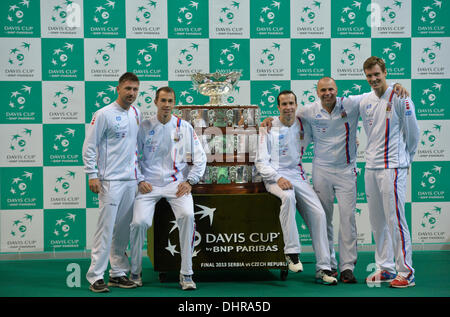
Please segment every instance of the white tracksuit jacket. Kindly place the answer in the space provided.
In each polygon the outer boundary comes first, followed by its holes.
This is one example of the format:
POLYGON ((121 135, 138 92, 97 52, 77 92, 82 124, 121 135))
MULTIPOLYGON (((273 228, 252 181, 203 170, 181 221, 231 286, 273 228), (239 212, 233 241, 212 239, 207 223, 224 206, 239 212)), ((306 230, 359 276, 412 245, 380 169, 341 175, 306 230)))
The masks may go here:
POLYGON ((393 274, 397 273, 414 282, 414 270, 412 266, 412 248, 410 234, 405 215, 405 210, 407 170, 413 159, 420 137, 420 133, 414 109, 414 105, 410 98, 398 98, 389 87, 380 99, 372 92, 360 102, 360 111, 367 136, 365 186, 371 225, 376 246, 375 257, 377 267, 382 270, 386 270, 393 274))
POLYGON ((99 110, 95 113, 89 126, 83 146, 83 159, 86 173, 89 175, 89 179, 98 178, 101 182, 101 190, 98 195, 100 212, 96 231, 94 237, 91 255, 91 264, 86 276, 91 284, 102 278, 110 260, 111 268, 109 274, 112 277, 125 276, 129 270, 129 262, 125 252, 129 242, 133 203, 137 188, 137 135, 141 119, 139 110, 132 106, 126 111, 117 103, 113 103, 99 110))
POLYGON ((173 115, 168 123, 162 124, 156 117, 143 121, 138 134, 139 168, 138 173, 138 182, 145 181, 152 185, 152 191, 145 194, 139 192, 135 200, 133 216, 131 224, 131 274, 139 274, 142 270, 142 249, 148 228, 151 227, 156 204, 161 198, 165 198, 171 206, 177 222, 179 233, 181 260, 180 274, 193 275, 192 264, 192 254, 194 247, 195 227, 193 198, 191 194, 175 197, 179 183, 189 179, 196 183, 202 177, 206 167, 207 158, 202 146, 192 126, 187 122, 173 115), (192 160, 192 168, 187 164, 192 160))
POLYGON ((405 168, 409 166, 412 161, 418 145, 420 134, 413 103, 410 98, 399 98, 390 86, 381 98, 377 97, 374 92, 367 95, 362 101, 360 105, 360 111, 364 127, 367 137, 366 160, 366 168, 374 169, 395 168, 405 168))
POLYGON ((280 215, 280 223, 283 231, 284 247, 285 254, 300 253, 300 247, 299 236, 295 217, 297 208, 310 231, 316 258, 316 270, 330 270, 330 255, 326 233, 326 217, 319 199, 305 178, 301 160, 305 147, 304 133, 301 120, 296 118, 294 123, 290 127, 283 125, 278 117, 274 117, 269 133, 264 129, 260 129, 257 154, 255 165, 262 177, 267 191, 281 199, 280 215), (293 186, 293 190, 282 190, 277 183, 280 177, 288 179, 293 186))
POLYGON ((172 115, 170 121, 163 125, 155 116, 143 122, 138 134, 138 145, 139 159, 138 182, 145 180, 153 186, 163 186, 176 181, 180 182, 190 179, 197 183, 203 175, 206 167, 206 155, 200 142, 192 126, 186 121, 172 115), (190 169, 187 162, 192 159, 193 166, 190 169))
POLYGON ((83 147, 83 159, 85 167, 85 171, 89 176, 89 178, 97 178, 110 181, 114 180, 136 180, 137 155, 136 150, 136 140, 141 118, 140 111, 131 105, 128 111, 122 108, 114 101, 113 103, 100 109, 94 114, 89 127, 87 133, 83 147))
POLYGON ((320 200, 327 216, 327 233, 331 257, 331 269, 337 269, 337 262, 334 247, 333 215, 334 207, 334 198, 338 199, 340 224, 339 237, 339 267, 341 271, 348 269, 353 271, 357 258, 357 237, 355 215, 357 193, 356 188, 356 160, 357 152, 356 137, 359 115, 359 103, 366 94, 347 97, 337 97, 335 107, 331 113, 324 109, 320 100, 314 103, 298 109, 297 114, 302 120, 305 133, 305 141, 314 141, 314 152, 312 178, 314 189, 320 200))

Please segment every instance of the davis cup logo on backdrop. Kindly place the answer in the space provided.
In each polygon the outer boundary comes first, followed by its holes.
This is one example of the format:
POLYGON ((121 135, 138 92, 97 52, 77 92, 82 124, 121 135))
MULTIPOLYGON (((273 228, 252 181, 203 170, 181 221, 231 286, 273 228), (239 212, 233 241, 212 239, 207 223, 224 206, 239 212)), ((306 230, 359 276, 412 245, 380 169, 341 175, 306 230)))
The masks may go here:
POLYGON ((283 90, 290 89, 290 81, 250 81, 251 89, 251 104, 257 104, 261 110, 261 120, 263 120, 267 117, 278 116, 279 112, 277 106, 277 97, 279 93, 283 90))
POLYGON ((45 244, 45 251, 51 251, 58 248, 71 249, 82 248, 85 244, 85 228, 86 218, 84 210, 75 209, 71 210, 44 210, 44 222, 48 225, 44 228, 45 244))
POLYGON ((172 10, 169 10, 169 37, 208 37, 208 1, 179 0, 169 1, 168 6, 172 10))
POLYGON ((74 87, 72 86, 66 85, 63 89, 56 92, 55 91, 54 97, 52 103, 53 108, 60 110, 63 110, 67 108, 71 97, 72 96, 74 91, 74 87))
POLYGON ((83 39, 42 39, 42 51, 43 61, 42 59, 43 77, 44 80, 83 80, 84 73, 83 60, 83 39))
POLYGON ((289 57, 290 53, 290 40, 280 39, 276 41, 269 41, 261 39, 250 39, 250 60, 251 66, 250 68, 252 80, 289 79, 290 77, 289 57))
POLYGON ((86 37, 123 37, 125 34, 125 15, 123 14, 125 11, 125 1, 109 0, 94 0, 89 1, 84 1, 85 10, 84 8, 85 15, 84 24, 85 28, 84 32, 86 37))
POLYGON ((9 50, 8 63, 11 65, 18 66, 22 66, 24 63, 26 59, 29 54, 31 45, 29 42, 23 42, 20 46, 12 48, 9 50))
POLYGON ((251 1, 251 7, 252 15, 250 16, 252 25, 251 37, 289 37, 290 28, 289 27, 289 1, 279 0, 280 1, 270 0, 264 0, 260 1, 251 1))
POLYGON ((44 165, 48 166, 65 165, 82 165, 81 150, 83 144, 84 134, 84 125, 66 125, 52 124, 43 126, 44 140, 48 140, 44 146, 44 165))
POLYGON ((437 55, 441 49, 442 42, 434 41, 433 44, 423 48, 422 54, 420 60, 420 62, 424 65, 433 65, 437 56, 437 55))
POLYGON ((89 81, 85 83, 85 98, 86 102, 85 123, 90 123, 94 113, 101 108, 110 104, 117 99, 117 91, 116 87, 118 82, 93 82, 89 81))
POLYGON ((192 66, 192 65, 195 61, 196 53, 197 53, 199 48, 199 44, 197 43, 191 43, 190 45, 186 47, 181 49, 178 54, 178 58, 177 63, 182 66, 188 67, 188 68, 192 66))
POLYGON ((55 180, 53 190, 54 193, 64 196, 68 194, 72 185, 71 183, 75 178, 76 173, 72 171, 68 170, 67 169, 66 173, 55 178, 55 180))
POLYGON ((320 10, 321 2, 317 1, 311 1, 310 5, 309 6, 307 5, 302 8, 302 12, 300 16, 300 22, 302 23, 309 24, 313 24, 318 15, 320 10))
POLYGON ((41 80, 41 68, 40 64, 41 60, 41 40, 36 38, 0 38, 0 45, 3 49, 0 59, 0 69, 1 67, 0 80, 7 81, 14 80, 21 81, 19 80, 32 81, 41 80))
POLYGON ((30 214, 26 214, 22 217, 17 219, 13 219, 10 232, 10 236, 15 238, 19 238, 21 239, 26 237, 29 227, 31 227, 32 223, 33 216, 30 214))
POLYGON ((41 122, 42 118, 41 101, 41 82, 5 82, 0 84, 0 98, 8 103, 3 108, 0 113, 0 123, 19 122, 29 122, 27 123, 41 122))
POLYGON ((11 181, 10 187, 9 191, 13 197, 21 197, 27 195, 31 182, 33 174, 30 172, 24 171, 24 173, 18 177, 14 177, 11 181))
POLYGON ((371 44, 370 39, 331 39, 331 51, 336 53, 331 55, 331 61, 332 69, 331 74, 334 79, 364 79, 364 74, 362 66, 366 58, 371 55, 371 44))
POLYGON ((448 172, 449 163, 444 161, 433 163, 423 162, 413 162, 412 188, 413 198, 412 196, 413 201, 443 201, 448 199, 449 185, 445 176, 448 172))
POLYGON ((210 63, 209 60, 210 57, 209 52, 209 40, 205 39, 197 39, 194 41, 189 40, 173 39, 174 40, 168 39, 168 51, 172 52, 168 55, 168 59, 169 80, 184 81, 191 81, 190 75, 199 72, 208 72, 210 63))
POLYGON ((17 37, 26 36, 40 36, 39 11, 39 1, 33 0, 5 0, 0 5, 0 9, 2 13, 2 29, 0 32, 0 36, 13 36, 17 37))
POLYGON ((43 123, 60 123, 64 122, 69 123, 81 123, 84 119, 84 86, 82 82, 74 81, 70 82, 70 84, 66 84, 62 81, 54 82, 43 82, 43 96, 42 100, 43 118, 43 123))
POLYGON ((422 0, 417 5, 413 7, 412 11, 413 21, 413 36, 448 36, 449 29, 447 19, 448 21, 448 15, 445 13, 448 12, 448 1, 432 0, 422 0))
POLYGON ((447 77, 450 72, 450 59, 447 58, 446 53, 448 49, 447 42, 444 38, 412 38, 412 64, 413 78, 427 78, 425 79, 447 77))
POLYGON ((96 65, 105 67, 109 66, 109 65, 111 61, 111 57, 114 53, 116 47, 116 43, 114 43, 108 42, 105 46, 97 48, 96 50, 96 54, 94 58, 93 63, 96 65))
POLYGON ((271 46, 267 46, 266 48, 262 49, 259 55, 259 63, 264 66, 272 66, 276 63, 278 58, 279 58, 279 52, 281 47, 282 46, 278 43, 273 42, 271 46))
POLYGON ((31 92, 32 86, 23 85, 21 86, 23 87, 18 90, 12 92, 10 98, 8 106, 14 110, 21 110, 25 108, 27 102, 27 98, 30 99, 31 92))
POLYGON ((82 172, 82 167, 70 166, 72 167, 44 167, 45 171, 44 176, 44 208, 48 209, 67 208, 84 208, 85 202, 84 184, 85 176, 82 172))
POLYGON ((24 130, 19 133, 13 134, 10 138, 10 144, 9 148, 11 152, 17 153, 24 152, 26 149, 27 143, 29 143, 31 139, 32 130, 30 129, 25 128, 24 130))
POLYGON ((401 39, 399 38, 394 40, 378 39, 372 39, 372 49, 373 55, 381 57, 385 62, 387 71, 390 77, 395 78, 410 78, 410 70, 411 66, 410 61, 411 51, 410 46, 411 48, 410 39, 401 39))
POLYGON ((167 64, 166 60, 167 56, 167 41, 155 39, 150 41, 141 39, 131 39, 127 41, 127 62, 128 68, 143 80, 167 80, 167 64))
POLYGON ((83 29, 81 26, 82 21, 83 5, 82 0, 48 0, 44 1, 41 1, 41 13, 40 11, 41 19, 42 37, 83 37, 83 29))
POLYGON ((315 0, 304 0, 300 1, 291 1, 291 24, 292 22, 291 31, 292 31, 291 38, 319 38, 330 37, 330 28, 329 24, 331 12, 331 3, 328 1, 326 2, 322 0, 319 1, 315 0))
POLYGON ((217 19, 218 23, 221 24, 228 25, 232 25, 235 20, 235 18, 238 13, 240 6, 240 2, 236 1, 229 1, 228 4, 227 4, 220 9, 220 13, 217 19))
POLYGON ((291 65, 292 69, 291 71, 293 79, 305 79, 305 77, 312 78, 316 77, 319 78, 329 74, 330 68, 329 59, 330 49, 329 40, 315 39, 317 40, 293 39, 292 42, 291 54, 292 58, 291 65))
POLYGON ((449 210, 449 203, 417 203, 412 205, 412 225, 413 243, 444 243, 448 242, 448 234, 447 229, 450 223, 449 222, 448 213, 444 212, 449 210))
POLYGON ((210 59, 210 69, 212 73, 216 71, 225 73, 234 71, 241 72, 241 80, 248 80, 250 77, 249 56, 250 44, 249 40, 231 40, 219 39, 215 40, 210 40, 210 47, 211 54, 210 59))
POLYGON ((4 181, 4 185, 1 189, 1 209, 20 209, 24 208, 31 209, 37 209, 42 208, 42 168, 32 167, 22 168, 1 168, 1 177, 4 181))
POLYGON ((411 1, 387 0, 377 0, 376 2, 372 2, 371 7, 366 9, 371 11, 370 22, 372 29, 372 37, 401 37, 403 36, 410 37, 411 23, 411 1))
MULTIPOLYGON (((197 222, 202 219, 208 217, 210 226, 213 224, 214 213, 216 210, 216 208, 209 208, 211 207, 195 204, 195 206, 200 208, 200 211, 194 212, 195 216, 201 215, 200 219, 195 221, 197 222)), ((195 257, 202 249, 194 249, 201 243, 202 239, 201 234, 196 230, 193 243, 193 247, 194 251, 192 256, 195 257)), ((165 249, 173 256, 177 253, 181 253, 176 250, 177 244, 172 245, 169 237, 167 246, 165 249)), ((173 224, 173 225, 169 232, 169 235, 174 231, 179 228, 176 220, 169 222, 173 224)), ((209 249, 205 251, 210 251, 209 249)))
POLYGON ((9 166, 13 165, 28 166, 37 166, 42 164, 42 129, 41 125, 20 125, 16 124, 10 125, 2 124, 0 132, 4 137, 2 137, 0 143, 3 153, 2 153, 0 166, 9 166))
POLYGON ((418 119, 449 119, 450 113, 447 108, 449 98, 445 93, 447 88, 449 87, 449 79, 439 80, 435 79, 433 80, 412 80, 412 97, 415 101, 416 111, 416 115, 418 119))
POLYGON ((420 123, 421 138, 420 139, 419 144, 416 155, 416 161, 442 161, 449 160, 450 147, 450 143, 449 139, 444 137, 448 129, 448 125, 447 121, 437 120, 421 120, 420 123))
POLYGON ((437 206, 433 206, 433 208, 429 210, 424 213, 423 214, 421 221, 421 227, 424 229, 433 229, 436 227, 439 217, 441 214, 442 208, 441 208, 437 206))
POLYGON ((211 15, 209 20, 210 22, 210 38, 249 38, 249 27, 250 5, 249 1, 222 0, 220 1, 209 1, 211 15))
POLYGON ((348 0, 344 1, 332 1, 332 12, 336 13, 332 18, 332 37, 370 37, 370 26, 367 21, 370 11, 366 9, 370 6, 370 0, 354 1, 356 0, 348 0))
POLYGON ((85 58, 86 76, 85 80, 115 80, 127 69, 126 56, 127 51, 125 39, 85 39, 85 58))
POLYGON ((110 23, 111 19, 111 16, 110 11, 114 10, 115 8, 115 1, 107 0, 106 0, 103 5, 97 6, 95 9, 93 20, 96 24, 102 25, 106 25, 110 23))
POLYGON ((141 24, 148 24, 151 22, 154 11, 156 9, 157 3, 156 1, 150 1, 152 0, 148 1, 143 1, 141 5, 139 5, 137 9, 135 15, 135 21, 141 24))

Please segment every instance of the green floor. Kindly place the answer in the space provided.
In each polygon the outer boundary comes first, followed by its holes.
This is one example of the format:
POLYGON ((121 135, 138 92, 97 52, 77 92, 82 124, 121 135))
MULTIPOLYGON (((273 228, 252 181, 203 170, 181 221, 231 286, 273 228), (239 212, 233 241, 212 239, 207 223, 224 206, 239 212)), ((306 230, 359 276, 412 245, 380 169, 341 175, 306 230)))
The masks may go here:
POLYGON ((304 267, 304 272, 295 274, 290 272, 286 281, 281 281, 279 270, 251 271, 207 271, 197 272, 194 276, 198 289, 194 291, 186 292, 181 291, 177 282, 178 277, 176 272, 169 272, 166 283, 159 283, 159 273, 154 271, 148 258, 144 258, 143 287, 129 290, 112 288, 110 293, 96 294, 89 291, 85 275, 90 263, 90 259, 63 259, 8 261, 0 261, 0 297, 144 297, 300 297, 450 297, 450 251, 414 251, 413 256, 414 267, 416 271, 416 286, 405 289, 392 289, 385 285, 370 288, 364 282, 365 277, 372 272, 368 267, 373 261, 374 256, 373 252, 360 252, 358 256, 358 263, 355 269, 355 274, 359 283, 350 285, 341 283, 336 286, 327 286, 316 284, 314 280, 314 261, 313 254, 306 254, 301 256, 304 267), (81 269, 81 287, 67 287, 66 280, 70 273, 66 269, 71 262, 79 265, 81 269))

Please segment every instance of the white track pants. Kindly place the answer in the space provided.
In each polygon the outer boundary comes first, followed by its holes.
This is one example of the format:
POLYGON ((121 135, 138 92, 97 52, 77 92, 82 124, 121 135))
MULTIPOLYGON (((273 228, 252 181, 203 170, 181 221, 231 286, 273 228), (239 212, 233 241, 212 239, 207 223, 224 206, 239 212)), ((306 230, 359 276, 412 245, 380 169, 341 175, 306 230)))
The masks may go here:
POLYGON ((178 198, 174 195, 176 194, 179 182, 172 183, 164 187, 153 186, 153 190, 149 193, 145 194, 138 193, 135 202, 133 212, 133 219, 131 225, 131 272, 134 274, 140 274, 142 270, 142 257, 144 241, 147 233, 147 229, 152 226, 153 217, 156 203, 162 198, 166 198, 171 207, 176 219, 177 226, 178 225, 181 254, 181 268, 180 273, 186 275, 193 275, 192 264, 192 259, 195 229, 194 208, 192 194, 185 195, 178 198))
POLYGON ((325 212, 327 220, 327 230, 328 240, 331 258, 331 268, 337 269, 337 262, 334 247, 334 236, 332 220, 333 220, 334 199, 337 198, 339 209, 339 223, 340 223, 338 240, 339 260, 339 268, 341 272, 347 269, 353 270, 357 259, 357 235, 355 215, 357 192, 356 183, 357 176, 355 166, 350 166, 344 169, 332 169, 315 165, 313 163, 312 180, 314 185, 314 189, 318 196, 321 202, 325 212))
POLYGON ((130 269, 129 261, 126 252, 130 235, 130 225, 132 217, 133 204, 137 188, 136 180, 131 181, 101 181, 101 191, 98 196, 100 212, 96 231, 94 235, 93 244, 91 252, 91 264, 86 276, 87 279, 91 284, 100 279, 104 278, 104 273, 107 268, 109 259, 111 266, 109 273, 110 277, 114 277, 125 276, 130 269))
POLYGON ((375 260, 378 267, 382 270, 386 270, 392 273, 396 272, 404 277, 408 277, 415 274, 412 265, 412 247, 409 229, 405 217, 405 207, 406 187, 407 169, 366 169, 365 174, 365 184, 371 225, 376 245, 375 260))
POLYGON ((299 236, 295 218, 297 208, 309 229, 311 236, 316 259, 316 270, 330 270, 330 255, 327 238, 326 227, 326 217, 320 202, 314 191, 308 183, 300 178, 297 171, 296 175, 281 175, 290 181, 293 186, 294 190, 282 190, 277 183, 265 183, 266 190, 281 199, 280 216, 280 221, 283 233, 284 245, 284 254, 295 253, 300 253, 300 247, 299 236))

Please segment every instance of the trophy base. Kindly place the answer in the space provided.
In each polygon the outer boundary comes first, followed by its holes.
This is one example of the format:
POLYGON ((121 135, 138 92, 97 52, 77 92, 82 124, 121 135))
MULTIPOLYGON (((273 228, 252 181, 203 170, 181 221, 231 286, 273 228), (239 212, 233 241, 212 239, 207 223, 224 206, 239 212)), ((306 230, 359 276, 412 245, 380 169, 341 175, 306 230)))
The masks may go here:
POLYGON ((238 184, 240 183, 220 184, 197 184, 193 186, 192 190, 192 194, 250 194, 263 193, 267 192, 263 182, 259 182, 257 183, 246 183, 238 184))

